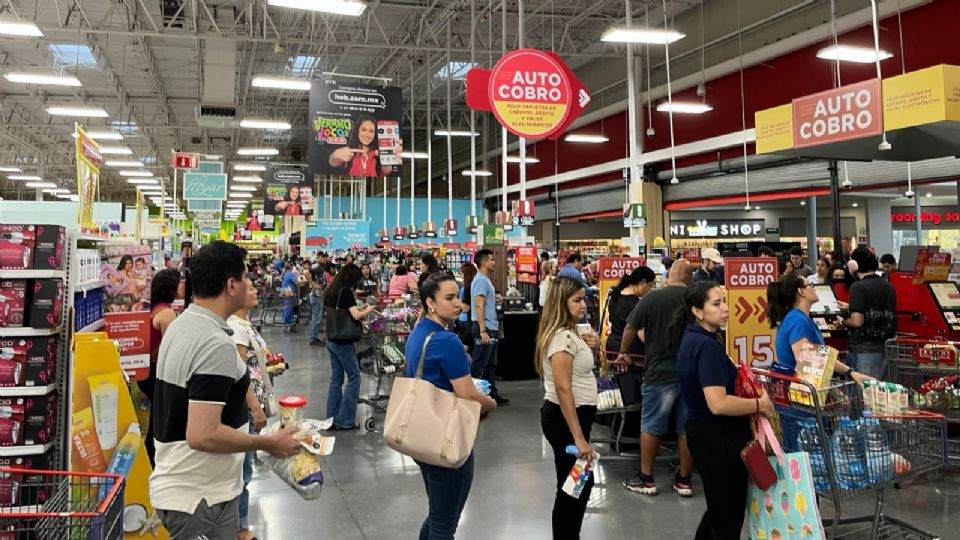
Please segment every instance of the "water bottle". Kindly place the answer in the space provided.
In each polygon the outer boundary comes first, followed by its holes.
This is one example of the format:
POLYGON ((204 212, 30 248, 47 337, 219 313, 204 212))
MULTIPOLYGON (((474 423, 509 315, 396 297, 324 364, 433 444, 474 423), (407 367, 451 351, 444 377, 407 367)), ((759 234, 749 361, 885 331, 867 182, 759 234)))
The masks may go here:
POLYGON ((869 483, 874 484, 881 483, 893 479, 892 457, 886 433, 877 418, 864 418, 861 425, 866 453, 869 483))
POLYGON ((811 419, 804 419, 799 422, 800 431, 797 436, 797 443, 800 451, 807 452, 809 456, 815 489, 821 491, 829 489, 829 482, 820 434, 815 420, 811 419))
POLYGON ((841 417, 839 426, 834 432, 832 442, 833 461, 836 469, 837 479, 840 488, 850 490, 862 489, 866 486, 868 478, 866 463, 866 452, 862 434, 857 424, 848 417, 841 417))

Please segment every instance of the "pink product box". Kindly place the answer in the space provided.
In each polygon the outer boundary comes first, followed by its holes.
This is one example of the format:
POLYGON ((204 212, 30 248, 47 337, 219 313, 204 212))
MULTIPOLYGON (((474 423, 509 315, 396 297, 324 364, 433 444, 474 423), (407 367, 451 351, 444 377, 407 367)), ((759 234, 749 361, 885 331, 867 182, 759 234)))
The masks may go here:
POLYGON ((13 338, 0 339, 0 387, 21 386, 44 386, 53 382, 56 374, 57 339, 54 335, 43 337, 13 338))
POLYGON ((52 470, 54 466, 54 450, 52 449, 43 454, 32 456, 8 457, 0 458, 0 467, 32 470, 37 472, 0 474, 0 507, 8 506, 24 506, 44 503, 49 495, 47 488, 49 481, 41 471, 52 470))
POLYGON ((53 439, 55 429, 57 413, 57 397, 55 393, 44 396, 9 398, 0 398, 0 446, 45 444, 53 439))
POLYGON ((31 269, 33 261, 36 235, 36 227, 32 225, 10 224, 0 224, 0 269, 9 270, 31 269))

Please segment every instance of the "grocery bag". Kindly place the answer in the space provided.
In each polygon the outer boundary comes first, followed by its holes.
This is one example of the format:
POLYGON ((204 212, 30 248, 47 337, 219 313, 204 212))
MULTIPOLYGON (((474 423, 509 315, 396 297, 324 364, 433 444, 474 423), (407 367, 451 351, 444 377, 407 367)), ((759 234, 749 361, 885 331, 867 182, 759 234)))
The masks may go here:
MULTIPOLYGON (((778 444, 770 444, 776 455, 768 457, 770 464, 776 473, 776 482, 764 491, 751 482, 748 486, 747 512, 748 534, 752 540, 825 540, 825 533, 823 529, 813 483, 813 476, 808 453, 804 452, 783 453, 778 444)), ((762 439, 764 435, 772 439, 769 424, 761 423, 758 430, 766 433, 757 437, 762 439)))

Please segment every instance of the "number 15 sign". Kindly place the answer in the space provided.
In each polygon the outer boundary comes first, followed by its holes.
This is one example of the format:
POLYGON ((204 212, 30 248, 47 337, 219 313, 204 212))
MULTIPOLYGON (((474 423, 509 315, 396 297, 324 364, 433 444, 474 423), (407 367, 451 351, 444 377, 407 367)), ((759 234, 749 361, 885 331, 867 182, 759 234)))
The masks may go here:
POLYGON ((727 290, 729 314, 726 330, 727 354, 737 363, 745 362, 752 367, 769 368, 774 360, 774 343, 775 329, 771 329, 767 315, 766 288, 769 283, 775 282, 778 278, 777 260, 773 258, 724 258, 725 286, 727 290))

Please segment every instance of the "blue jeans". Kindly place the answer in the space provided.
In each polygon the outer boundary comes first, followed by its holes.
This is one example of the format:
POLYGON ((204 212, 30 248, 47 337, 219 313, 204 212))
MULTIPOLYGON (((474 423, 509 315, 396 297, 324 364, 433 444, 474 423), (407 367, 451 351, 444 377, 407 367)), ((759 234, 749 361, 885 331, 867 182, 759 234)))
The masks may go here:
POLYGON ((487 329, 490 339, 490 344, 483 344, 480 335, 479 323, 474 322, 472 325, 472 333, 474 337, 474 345, 472 353, 472 357, 471 374, 473 378, 478 378, 483 379, 489 382, 491 387, 491 395, 497 395, 496 385, 497 340, 499 335, 498 330, 487 329))
POLYGON ((332 417, 335 426, 344 428, 353 427, 356 423, 356 411, 359 398, 360 380, 360 374, 355 343, 345 344, 335 343, 328 340, 326 345, 331 361, 331 378, 327 400, 326 417, 332 417), (342 389, 345 374, 347 379, 346 388, 342 389))
POLYGON ((292 325, 294 321, 294 306, 298 296, 294 295, 288 297, 284 297, 283 318, 283 324, 288 325, 292 325))
POLYGON ((859 352, 849 351, 847 357, 847 365, 851 368, 860 373, 876 378, 883 381, 887 372, 887 361, 885 352, 859 352))
POLYGON ((324 312, 324 307, 321 296, 317 295, 311 294, 310 298, 311 310, 311 327, 310 340, 313 341, 319 339, 320 325, 324 312))
MULTIPOLYGON (((238 505, 240 525, 240 530, 249 530, 249 525, 248 519, 249 511, 249 493, 247 488, 253 476, 253 470, 254 452, 245 452, 242 471, 243 490, 239 497, 238 505)), ((249 415, 249 433, 254 433, 252 419, 252 415, 249 415)))
POLYGON ((452 469, 431 465, 417 461, 423 477, 429 505, 429 513, 420 530, 419 540, 452 540, 458 527, 459 520, 470 491, 474 474, 474 456, 472 452, 466 462, 458 469, 452 469))

